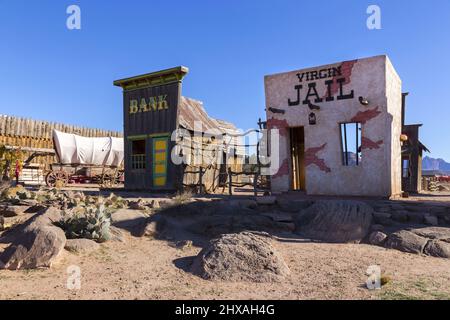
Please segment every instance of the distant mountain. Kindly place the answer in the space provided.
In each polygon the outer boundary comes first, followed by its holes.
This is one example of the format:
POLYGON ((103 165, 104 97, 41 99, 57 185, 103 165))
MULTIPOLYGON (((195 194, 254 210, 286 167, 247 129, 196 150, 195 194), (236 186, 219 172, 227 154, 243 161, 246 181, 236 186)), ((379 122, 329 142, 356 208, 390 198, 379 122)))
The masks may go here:
POLYGON ((423 158, 422 163, 422 170, 427 171, 431 171, 431 170, 435 171, 439 171, 447 173, 450 173, 450 163, 449 163, 442 159, 436 159, 427 156, 423 158))

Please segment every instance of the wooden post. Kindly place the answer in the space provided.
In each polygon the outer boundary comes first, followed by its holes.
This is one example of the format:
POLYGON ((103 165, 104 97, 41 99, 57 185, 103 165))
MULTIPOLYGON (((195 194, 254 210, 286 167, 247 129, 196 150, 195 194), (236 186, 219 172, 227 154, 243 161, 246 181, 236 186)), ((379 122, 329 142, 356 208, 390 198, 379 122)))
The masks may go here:
POLYGON ((254 195, 255 197, 259 194, 257 194, 258 178, 258 173, 255 173, 254 176, 253 186, 254 188, 254 195))
POLYGON ((199 176, 199 193, 202 194, 203 194, 203 169, 200 165, 199 176))
POLYGON ((229 193, 230 197, 232 194, 232 171, 230 166, 228 169, 228 179, 229 193))

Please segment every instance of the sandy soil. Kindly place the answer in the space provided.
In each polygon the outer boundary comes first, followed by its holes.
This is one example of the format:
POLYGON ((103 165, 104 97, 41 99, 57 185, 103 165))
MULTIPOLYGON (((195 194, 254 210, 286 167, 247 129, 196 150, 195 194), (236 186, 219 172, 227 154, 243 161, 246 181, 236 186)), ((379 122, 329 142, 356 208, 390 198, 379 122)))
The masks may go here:
POLYGON ((291 277, 280 283, 259 284, 249 283, 230 283, 206 281, 183 270, 189 264, 190 258, 201 250, 197 247, 191 247, 183 250, 175 248, 165 241, 142 238, 135 238, 127 234, 125 242, 111 242, 102 244, 100 250, 86 255, 78 255, 66 252, 58 263, 50 269, 26 271, 0 271, 0 299, 411 299, 415 298, 432 299, 450 299, 450 260, 414 255, 367 245, 305 243, 298 240, 283 239, 275 241, 274 245, 281 253, 291 270, 291 277), (375 264, 380 265, 384 273, 391 277, 392 281, 380 290, 370 291, 364 286, 367 278, 365 274, 368 267, 375 264), (81 290, 69 290, 66 286, 68 276, 67 267, 75 264, 81 268, 81 290))

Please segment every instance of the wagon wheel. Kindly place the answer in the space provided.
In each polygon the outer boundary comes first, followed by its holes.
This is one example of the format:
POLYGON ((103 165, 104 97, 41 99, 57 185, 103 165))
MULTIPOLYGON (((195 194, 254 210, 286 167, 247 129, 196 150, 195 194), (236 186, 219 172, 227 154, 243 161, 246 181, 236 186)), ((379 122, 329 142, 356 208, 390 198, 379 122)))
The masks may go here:
POLYGON ((111 188, 117 186, 120 182, 120 173, 116 171, 112 172, 103 173, 101 177, 101 187, 104 188, 111 188))
POLYGON ((48 187, 64 187, 67 185, 69 178, 68 174, 63 171, 51 171, 45 176, 45 181, 48 187))

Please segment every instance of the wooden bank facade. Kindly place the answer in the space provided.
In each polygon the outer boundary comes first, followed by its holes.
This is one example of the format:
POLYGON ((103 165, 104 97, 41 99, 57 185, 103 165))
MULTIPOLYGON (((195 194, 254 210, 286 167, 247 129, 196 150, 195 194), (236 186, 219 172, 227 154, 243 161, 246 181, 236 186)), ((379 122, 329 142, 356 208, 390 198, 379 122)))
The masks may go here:
MULTIPOLYGON (((200 185, 208 192, 214 192, 223 182, 222 173, 231 167, 236 170, 241 165, 242 153, 238 154, 230 148, 218 149, 204 147, 215 143, 214 139, 201 135, 195 142, 194 131, 195 123, 201 123, 201 131, 213 129, 226 136, 230 131, 234 132, 235 127, 229 123, 211 118, 207 114, 201 102, 181 96, 183 78, 188 72, 188 68, 181 66, 173 68, 115 81, 114 85, 123 88, 124 143, 125 157, 124 161, 125 177, 125 189, 158 192, 170 192, 184 190, 187 186, 200 185), (191 164, 191 158, 197 151, 202 148, 203 158, 209 158, 208 164, 191 164), (189 160, 182 163, 176 163, 172 159, 172 152, 189 160), (180 143, 178 133, 172 134, 180 128, 189 133, 180 143), (224 154, 226 164, 220 164, 217 160, 224 154), (184 143, 189 146, 181 148, 184 143)), ((223 147, 222 139, 216 140, 217 147, 223 147)))

